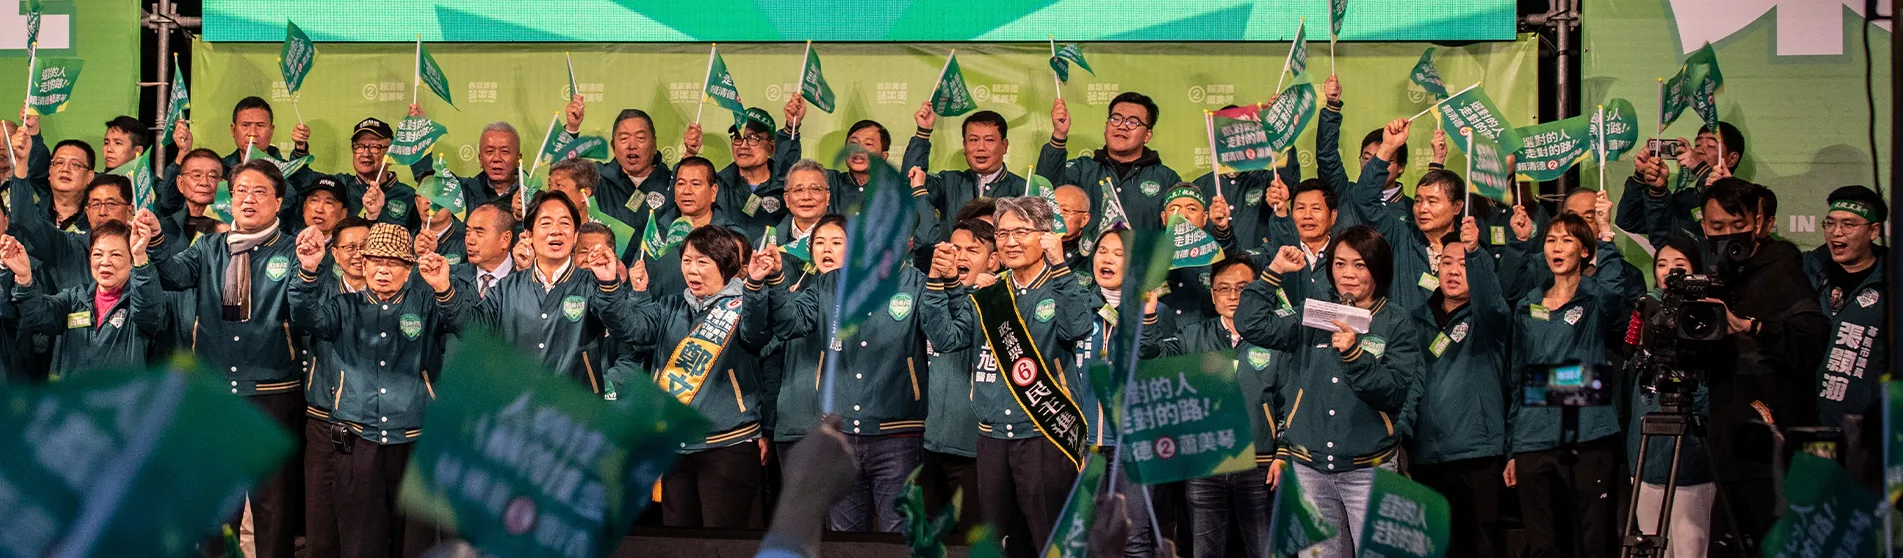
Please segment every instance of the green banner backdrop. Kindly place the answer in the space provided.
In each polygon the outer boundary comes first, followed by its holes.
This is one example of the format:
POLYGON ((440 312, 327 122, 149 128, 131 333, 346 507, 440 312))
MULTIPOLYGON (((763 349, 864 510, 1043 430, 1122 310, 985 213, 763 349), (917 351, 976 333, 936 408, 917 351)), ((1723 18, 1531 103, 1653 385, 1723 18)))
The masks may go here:
MULTIPOLYGON (((137 115, 141 58, 139 17, 141 3, 135 0, 46 0, 43 10, 39 56, 77 58, 85 60, 85 72, 73 89, 71 102, 63 112, 42 118, 42 133, 50 142, 68 138, 83 139, 97 146, 107 120, 119 115, 137 115)), ((19 105, 26 92, 27 64, 25 3, 21 0, 0 0, 0 83, 7 85, 0 99, 0 117, 17 122, 19 105)))
MULTIPOLYGON (((1806 248, 1822 243, 1821 217, 1826 211, 1825 197, 1834 188, 1855 183, 1874 187, 1864 94, 1861 2, 1742 2, 1693 0, 1616 1, 1588 0, 1583 57, 1582 111, 1587 112, 1607 98, 1629 99, 1639 113, 1640 141, 1658 136, 1658 79, 1672 77, 1685 55, 1709 42, 1714 45, 1727 83, 1718 96, 1721 119, 1739 127, 1748 141, 1738 177, 1772 187, 1779 193, 1778 233, 1806 248)), ((1890 107, 1890 30, 1871 28, 1876 107, 1890 107)), ((1606 178, 1615 197, 1632 171, 1630 156, 1607 166, 1606 178)), ((1663 136, 1692 138, 1700 125, 1698 116, 1688 111, 1663 136)), ((1876 132, 1879 152, 1890 153, 1891 133, 1888 109, 1879 109, 1876 132)), ((1582 165, 1583 184, 1596 183, 1598 168, 1591 162, 1582 165)), ((1884 158, 1882 170, 1886 184, 1891 161, 1884 158)))
MULTIPOLYGON (((640 107, 654 115, 666 161, 678 161, 681 131, 695 116, 708 58, 707 44, 430 44, 429 49, 450 80, 459 111, 425 92, 419 97, 426 113, 452 131, 435 149, 450 156, 452 170, 474 174, 477 133, 489 121, 508 121, 520 130, 524 150, 533 151, 566 101, 567 73, 563 52, 571 53, 578 82, 588 104, 584 133, 605 136, 618 109, 640 107)), ((1202 111, 1269 99, 1288 49, 1285 43, 1167 44, 1084 44, 1095 75, 1076 70, 1063 92, 1073 113, 1072 155, 1100 147, 1108 101, 1123 90, 1150 94, 1161 107, 1153 147, 1187 180, 1208 171, 1208 146, 1202 111)), ((914 128, 912 115, 929 96, 952 44, 815 44, 839 101, 835 115, 810 110, 802 127, 807 157, 828 162, 843 144, 846 128, 859 119, 874 118, 893 131, 892 161, 897 161, 914 128)), ((346 168, 349 130, 360 119, 371 115, 393 123, 401 118, 412 96, 413 45, 318 43, 315 63, 300 93, 310 106, 301 109, 313 131, 314 168, 335 173, 346 168)), ((1008 165, 1021 174, 1034 163, 1039 146, 1049 138, 1053 88, 1049 44, 960 44, 958 56, 979 108, 999 111, 1010 123, 1008 165)), ((193 132, 201 145, 229 153, 229 107, 246 95, 264 95, 276 108, 278 130, 273 140, 287 149, 295 117, 277 70, 278 43, 197 43, 195 49, 193 132)), ((1337 62, 1347 104, 1343 151, 1347 161, 1357 160, 1360 135, 1388 120, 1417 113, 1432 100, 1406 79, 1425 45, 1418 43, 1340 44, 1337 62)), ((1533 123, 1536 110, 1536 42, 1523 36, 1519 41, 1440 49, 1436 59, 1450 86, 1484 80, 1488 91, 1515 124, 1533 123)), ((721 44, 721 53, 749 106, 764 107, 780 121, 782 105, 796 92, 804 44, 721 44)), ((932 168, 963 168, 957 119, 940 119, 932 168)), ((701 117, 709 138, 703 153, 723 166, 730 158, 724 133, 732 119, 714 106, 701 117)), ((1414 130, 1412 166, 1426 167, 1431 122, 1414 130)), ((1297 143, 1307 175, 1313 176, 1313 128, 1297 143)), ((1319 44, 1311 60, 1311 73, 1325 77, 1329 62, 1319 44)), ((1449 166, 1465 165, 1456 152, 1449 166)))

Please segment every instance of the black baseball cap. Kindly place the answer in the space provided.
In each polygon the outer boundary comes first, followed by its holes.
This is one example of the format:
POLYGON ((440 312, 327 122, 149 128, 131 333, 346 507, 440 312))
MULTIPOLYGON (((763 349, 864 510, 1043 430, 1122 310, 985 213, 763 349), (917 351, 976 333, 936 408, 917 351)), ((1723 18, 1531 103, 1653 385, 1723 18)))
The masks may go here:
POLYGON ((352 136, 353 141, 357 139, 366 133, 372 134, 379 139, 391 139, 393 136, 392 128, 387 123, 375 118, 367 118, 356 124, 352 136))
POLYGON ((337 201, 348 206, 346 192, 342 184, 330 176, 322 176, 312 182, 299 204, 306 203, 313 198, 313 194, 319 191, 329 191, 337 201))

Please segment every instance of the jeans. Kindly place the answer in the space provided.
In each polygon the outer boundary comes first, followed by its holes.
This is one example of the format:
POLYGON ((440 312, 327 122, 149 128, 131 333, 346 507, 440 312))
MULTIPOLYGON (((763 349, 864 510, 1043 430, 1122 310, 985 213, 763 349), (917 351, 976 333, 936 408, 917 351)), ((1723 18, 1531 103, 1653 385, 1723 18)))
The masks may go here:
MULTIPOLYGON (((1298 462, 1293 469, 1305 495, 1315 504, 1323 518, 1337 529, 1339 535, 1318 544, 1320 556, 1328 558, 1352 558, 1356 556, 1356 548, 1364 534, 1360 532, 1371 497, 1375 469, 1365 468, 1336 473, 1324 472, 1298 462)), ((1391 462, 1378 466, 1393 472, 1397 467, 1391 462)))
POLYGON ((918 435, 863 436, 847 434, 845 438, 851 451, 856 480, 852 488, 830 508, 829 528, 834 531, 873 531, 875 521, 878 532, 897 532, 901 520, 894 505, 909 475, 919 465, 922 449, 922 437, 918 435))
POLYGON ((1077 467, 1051 443, 1041 437, 1010 440, 979 436, 977 454, 979 498, 983 520, 1007 535, 1004 541, 1006 556, 1033 556, 1040 551, 1052 532, 1078 474, 1077 467))
POLYGON ((1245 555, 1250 558, 1267 558, 1267 540, 1270 528, 1270 492, 1266 483, 1268 468, 1260 466, 1256 469, 1196 479, 1187 480, 1187 496, 1191 510, 1194 533, 1193 551, 1196 558, 1216 558, 1224 556, 1228 545, 1228 535, 1231 513, 1235 516, 1245 555))
MULTIPOLYGON (((1119 468, 1119 479, 1109 476, 1110 465, 1117 459, 1116 447, 1103 447, 1102 451, 1107 461, 1105 475, 1098 494, 1103 494, 1112 489, 1123 496, 1130 526, 1124 545, 1124 557, 1129 558, 1149 558, 1158 555, 1155 532, 1150 514, 1161 507, 1162 503, 1155 500, 1158 496, 1153 488, 1128 481, 1129 465, 1119 468)), ((1105 513, 1100 508, 1099 513, 1105 513)))

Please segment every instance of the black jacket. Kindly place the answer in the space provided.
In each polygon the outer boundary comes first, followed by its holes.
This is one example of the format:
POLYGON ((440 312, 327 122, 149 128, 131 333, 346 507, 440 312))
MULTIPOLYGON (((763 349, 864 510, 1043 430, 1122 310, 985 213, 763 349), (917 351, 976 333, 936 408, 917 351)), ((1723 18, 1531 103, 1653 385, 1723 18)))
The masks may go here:
POLYGON ((1755 332, 1732 334, 1727 341, 1731 350, 1719 352, 1710 362, 1711 443, 1722 479, 1731 480, 1769 475, 1768 432, 1745 425, 1763 418, 1752 402, 1765 404, 1779 428, 1811 425, 1817 418, 1814 372, 1827 342, 1830 323, 1818 305, 1816 293, 1802 271, 1800 251, 1786 240, 1763 241, 1722 295, 1734 315, 1756 321, 1755 332))

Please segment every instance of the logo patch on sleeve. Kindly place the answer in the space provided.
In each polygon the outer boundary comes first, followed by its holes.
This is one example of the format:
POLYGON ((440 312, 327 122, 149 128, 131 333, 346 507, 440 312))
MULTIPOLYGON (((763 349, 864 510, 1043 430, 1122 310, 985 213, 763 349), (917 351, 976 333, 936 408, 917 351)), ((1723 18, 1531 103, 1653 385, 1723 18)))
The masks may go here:
POLYGON ((1359 347, 1366 353, 1378 358, 1384 355, 1386 344, 1385 339, 1376 335, 1370 334, 1361 336, 1359 343, 1359 347))
POLYGON ((274 281, 281 281, 287 276, 289 267, 289 260, 286 256, 278 255, 269 259, 265 267, 265 271, 268 278, 274 281))
POLYGON ((1258 347, 1250 347, 1247 352, 1246 358, 1250 365, 1256 370, 1264 370, 1271 362, 1271 354, 1268 350, 1258 347))

